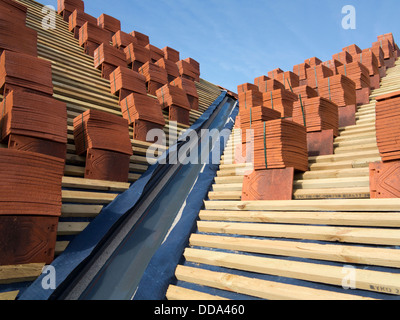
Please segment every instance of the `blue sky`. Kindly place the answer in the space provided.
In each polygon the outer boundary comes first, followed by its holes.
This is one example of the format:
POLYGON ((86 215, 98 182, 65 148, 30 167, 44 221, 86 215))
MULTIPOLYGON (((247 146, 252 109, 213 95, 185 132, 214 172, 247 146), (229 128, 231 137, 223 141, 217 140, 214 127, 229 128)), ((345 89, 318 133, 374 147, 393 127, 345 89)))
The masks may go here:
MULTIPOLYGON (((97 17, 104 13, 111 15, 121 21, 123 31, 128 32, 135 30, 147 34, 152 45, 162 48, 167 45, 180 51, 181 58, 192 57, 201 63, 201 77, 211 82, 235 91, 238 84, 246 82, 253 82, 254 78, 266 74, 272 69, 279 68, 285 71, 292 71, 293 66, 315 56, 323 61, 331 59, 332 55, 341 51, 343 47, 355 43, 362 49, 370 47, 378 35, 392 32, 396 40, 400 34, 400 27, 398 15, 400 11, 400 1, 396 0, 373 1, 369 0, 301 0, 283 0, 279 1, 263 0, 156 0, 140 1, 136 0, 85 0, 85 12, 97 17), (343 30, 342 25, 342 7, 346 5, 353 5, 356 9, 357 26, 355 30, 343 30)), ((38 0, 44 4, 57 6, 57 0, 38 0)))

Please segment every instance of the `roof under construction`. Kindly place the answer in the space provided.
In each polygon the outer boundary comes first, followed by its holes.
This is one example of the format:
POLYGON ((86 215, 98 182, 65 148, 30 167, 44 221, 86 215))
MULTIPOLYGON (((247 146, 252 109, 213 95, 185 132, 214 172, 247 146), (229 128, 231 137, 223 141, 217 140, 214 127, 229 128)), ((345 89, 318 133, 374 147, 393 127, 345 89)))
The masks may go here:
POLYGON ((312 57, 286 71, 277 68, 255 78, 253 83, 244 83, 239 78, 237 94, 207 81, 201 77, 201 61, 180 56, 179 48, 158 48, 151 43, 151 37, 137 31, 123 32, 118 18, 105 14, 95 18, 86 11, 82 0, 64 0, 58 2, 55 28, 42 28, 43 4, 30 0, 0 0, 0 135, 0 177, 4 182, 0 196, 0 300, 387 300, 397 300, 400 295, 400 164, 398 123, 400 96, 400 52, 392 34, 378 35, 365 50, 354 44, 339 50, 328 62, 312 57), (203 162, 172 162, 190 151, 205 157, 203 162), (56 275, 54 286, 43 287, 53 269, 56 275), (158 139, 148 134, 153 130, 162 134, 158 139), (219 132, 217 137, 205 136, 205 132, 219 132))

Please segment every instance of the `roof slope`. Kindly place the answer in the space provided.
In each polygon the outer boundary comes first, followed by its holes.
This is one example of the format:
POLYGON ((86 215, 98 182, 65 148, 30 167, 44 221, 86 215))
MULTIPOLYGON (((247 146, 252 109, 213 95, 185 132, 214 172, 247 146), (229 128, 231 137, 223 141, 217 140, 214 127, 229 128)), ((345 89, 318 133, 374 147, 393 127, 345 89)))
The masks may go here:
POLYGON ((294 299, 317 300, 333 299, 337 300, 358 299, 398 299, 400 286, 400 253, 399 249, 400 223, 400 199, 370 199, 369 188, 369 163, 381 160, 376 143, 375 112, 376 96, 400 89, 400 64, 397 60, 396 66, 388 70, 380 88, 372 91, 369 103, 358 107, 356 125, 340 129, 340 135, 335 139, 335 155, 328 156, 310 157, 310 171, 296 176, 292 201, 241 201, 244 175, 253 170, 252 164, 234 164, 232 160, 237 146, 241 145, 241 129, 235 129, 225 151, 213 188, 205 202, 205 209, 200 212, 196 232, 191 235, 190 242, 183 255, 183 263, 176 267, 176 279, 170 286, 166 295, 169 300, 176 300, 202 297, 216 299, 294 299), (345 286, 355 288, 348 291, 345 286))
MULTIPOLYGON (((87 110, 91 109, 104 111, 114 115, 122 116, 117 97, 110 94, 110 82, 101 77, 101 71, 95 68, 93 58, 85 54, 72 33, 68 31, 68 25, 60 16, 56 17, 56 30, 44 30, 41 25, 43 4, 30 0, 17 1, 28 7, 26 25, 38 32, 38 57, 51 61, 54 90, 53 97, 67 103, 68 121, 68 134, 67 157, 63 181, 62 202, 62 214, 58 228, 58 235, 55 254, 60 256, 73 238, 86 228, 101 211, 103 207, 109 204, 121 193, 128 189, 131 183, 137 181, 140 177, 155 160, 148 162, 146 158, 146 149, 152 144, 132 139, 132 127, 130 130, 133 152, 130 163, 129 183, 122 183, 98 181, 84 179, 85 157, 75 155, 75 149, 73 131, 73 119, 87 110)), ((28 285, 31 281, 41 274, 43 265, 35 265, 12 266, 8 272, 1 270, 0 291, 9 291, 13 288, 22 289, 28 285)), ((199 95, 199 111, 190 111, 190 124, 193 124, 221 93, 221 88, 205 80, 201 79, 195 84, 199 95)), ((176 129, 168 120, 168 114, 164 112, 166 123, 164 130, 168 139, 170 130, 179 134, 184 132, 189 126, 179 124, 176 129)), ((176 139, 172 137, 168 143, 174 143, 176 139)), ((0 144, 0 149, 8 146, 0 144)), ((4 97, 0 96, 0 102, 4 97)))

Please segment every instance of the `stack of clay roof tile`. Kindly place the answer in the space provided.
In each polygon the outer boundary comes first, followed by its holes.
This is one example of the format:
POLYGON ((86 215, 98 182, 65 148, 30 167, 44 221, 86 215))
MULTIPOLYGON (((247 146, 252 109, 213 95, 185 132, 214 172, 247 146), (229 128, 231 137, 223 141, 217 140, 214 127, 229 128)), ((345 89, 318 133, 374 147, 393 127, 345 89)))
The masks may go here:
MULTIPOLYGON (((354 81, 354 82, 356 86, 356 90, 364 88, 369 88, 370 86, 369 70, 364 65, 357 61, 354 61, 354 62, 341 66, 338 68, 338 72, 343 75, 344 75, 354 81)), ((357 59, 357 55, 353 55, 354 59, 357 59)))
POLYGON ((37 58, 37 33, 25 26, 27 8, 15 2, 8 0, 1 0, 0 5, 0 74, 0 86, 3 99, 0 109, 0 140, 8 143, 8 149, 0 149, 0 166, 7 170, 0 170, 0 178, 3 183, 0 192, 0 265, 10 265, 36 263, 51 263, 54 258, 58 220, 61 215, 61 183, 64 172, 67 136, 67 112, 66 105, 52 98, 53 91, 51 65, 49 61, 37 58), (19 178, 23 177, 23 184, 19 178))
POLYGON ((57 0, 58 6, 58 14, 60 14, 67 23, 69 20, 70 15, 76 10, 80 12, 84 12, 84 2, 81 0, 57 0))
POLYGON ((111 40, 110 32, 98 26, 91 24, 93 23, 85 22, 79 31, 79 45, 85 49, 85 53, 89 55, 94 56, 94 52, 96 48, 102 44, 102 43, 109 44, 111 40))
POLYGON ((2 102, 1 121, 0 125, 1 131, 1 141, 8 141, 9 148, 34 152, 45 154, 63 159, 66 157, 67 143, 67 111, 66 104, 48 96, 21 90, 17 90, 9 93, 2 102))
POLYGON ((340 107, 343 107, 351 105, 356 105, 356 89, 354 81, 347 77, 341 74, 330 77, 321 80, 319 84, 318 92, 320 96, 330 100, 340 107))
POLYGON ((254 84, 250 83, 244 83, 242 84, 237 86, 237 90, 239 94, 248 91, 256 91, 256 92, 260 91, 258 86, 254 84))
POLYGON ((364 50, 359 54, 354 57, 354 61, 357 61, 363 65, 368 69, 370 77, 379 74, 379 63, 377 58, 374 53, 371 50, 367 49, 365 50, 364 50))
POLYGON ((378 41, 373 43, 372 46, 376 51, 377 49, 375 48, 379 47, 382 49, 384 57, 384 62, 386 67, 389 68, 394 66, 395 62, 398 52, 392 45, 388 38, 380 38, 382 39, 378 41))
POLYGON ((331 59, 338 60, 340 63, 345 64, 353 62, 353 60, 352 56, 349 52, 345 51, 343 51, 333 55, 331 59))
POLYGON ((354 57, 362 52, 362 51, 356 44, 352 44, 342 49, 343 52, 348 52, 352 57, 354 61, 354 57))
POLYGON ((127 183, 129 178, 130 155, 124 154, 119 152, 115 152, 101 149, 95 149, 93 148, 88 150, 86 155, 85 174, 85 179, 98 180, 105 181, 122 182, 127 183))
POLYGON ((264 92, 266 92, 278 89, 285 89, 285 87, 282 83, 282 82, 275 79, 272 79, 264 75, 262 76, 256 77, 254 80, 254 85, 256 85, 257 86, 259 91, 264 92))
POLYGON ((150 61, 154 63, 163 58, 164 58, 164 51, 155 46, 151 44, 149 44, 145 47, 150 51, 150 61))
POLYGON ((200 63, 194 59, 189 57, 190 58, 185 58, 184 61, 188 62, 192 67, 194 71, 195 75, 196 73, 195 81, 199 82, 200 72, 200 63))
POLYGON ((308 170, 308 162, 307 139, 306 131, 305 127, 289 120, 281 119, 253 124, 254 134, 254 168, 256 171, 270 169, 280 169, 292 167, 296 170, 304 172, 308 170))
POLYGON ((322 79, 327 78, 333 76, 333 71, 329 68, 323 65, 322 66, 322 61, 319 65, 315 65, 307 69, 307 85, 315 89, 319 88, 320 83, 322 79))
POLYGON ((281 89, 285 89, 285 86, 281 83, 283 82, 273 79, 267 79, 269 80, 261 81, 260 80, 259 87, 259 91, 264 92, 269 92, 275 90, 281 89))
POLYGON ((277 78, 279 74, 285 72, 281 69, 279 68, 275 68, 277 69, 274 69, 268 72, 268 77, 271 79, 277 79, 277 78))
POLYGON ((26 19, 27 7, 13 0, 3 0, 0 2, 1 14, 1 20, 5 20, 10 22, 15 21, 19 24, 25 23, 26 19))
POLYGON ((156 91, 164 85, 168 83, 168 76, 167 71, 163 68, 154 63, 149 61, 139 68, 139 73, 140 73, 145 76, 146 80, 146 84, 148 93, 152 95, 156 95, 156 91))
POLYGON ((240 125, 242 137, 242 144, 245 144, 247 141, 247 130, 252 129, 254 124, 274 120, 280 119, 282 114, 278 111, 262 106, 254 106, 256 107, 245 109, 241 107, 239 111, 240 121, 240 125))
POLYGON ((189 103, 192 110, 198 110, 199 108, 199 96, 196 85, 194 82, 188 79, 180 77, 175 78, 170 84, 178 87, 182 89, 186 92, 189 103))
POLYGON ((382 48, 379 46, 372 46, 371 48, 363 50, 363 52, 366 50, 373 52, 376 57, 378 61, 378 67, 381 68, 386 68, 384 58, 384 54, 382 48))
POLYGON ((121 30, 121 24, 119 20, 113 17, 106 14, 102 14, 97 18, 97 22, 98 26, 107 31, 110 33, 110 39, 117 31, 121 30))
POLYGON ((245 91, 238 91, 239 100, 239 104, 240 108, 248 109, 253 107, 263 105, 263 93, 257 90, 249 90, 245 91))
POLYGON ((279 73, 276 76, 276 80, 277 80, 283 84, 286 90, 291 90, 295 87, 298 87, 299 85, 299 79, 298 75, 290 71, 285 72, 279 73))
POLYGON ((124 50, 126 57, 127 62, 131 69, 135 71, 139 71, 139 68, 143 66, 146 63, 150 61, 150 50, 138 43, 129 43, 124 49, 124 50))
POLYGON ((264 75, 257 77, 254 79, 254 85, 256 85, 260 90, 260 86, 261 84, 262 83, 270 79, 270 78, 264 75))
POLYGON ((110 74, 110 78, 111 94, 119 96, 120 101, 133 92, 143 94, 147 94, 146 83, 146 77, 143 75, 137 72, 125 67, 119 67, 110 74))
POLYGON ((136 39, 138 44, 144 47, 146 47, 150 42, 149 37, 146 35, 140 32, 136 31, 133 31, 129 34, 132 36, 136 39))
POLYGON ((399 138, 400 134, 399 126, 400 116, 400 111, 399 107, 400 101, 400 91, 395 92, 380 96, 375 99, 377 100, 376 107, 376 134, 379 151, 383 162, 386 162, 396 160, 400 160, 400 142, 399 138))
POLYGON ((115 115, 110 115, 109 113, 97 110, 88 110, 81 115, 77 116, 74 120, 74 132, 76 151, 78 155, 84 154, 87 150, 92 148, 112 151, 132 155, 132 146, 129 137, 128 124, 127 120, 115 115))
POLYGON ((0 192, 2 205, 0 207, 1 215, 55 215, 59 216, 61 212, 61 180, 64 169, 64 163, 59 159, 52 157, 29 152, 7 149, 1 149, 0 154, 0 160, 2 168, 7 168, 7 170, 1 170, 2 192, 0 192), (15 179, 16 176, 21 176, 26 179, 24 184, 19 179, 15 179))
POLYGON ((375 42, 371 45, 374 47, 381 47, 384 54, 384 60, 393 58, 394 54, 394 49, 391 42, 390 42, 388 38, 382 38, 376 42, 375 42))
POLYGON ((76 151, 78 155, 86 154, 85 178, 99 180, 126 182, 128 181, 130 158, 133 154, 131 141, 129 135, 129 128, 128 121, 121 117, 97 110, 88 110, 74 119, 74 135, 76 151))
POLYGON ((293 103, 298 99, 297 95, 288 90, 280 89, 262 93, 263 101, 262 105, 277 111, 281 112, 281 117, 286 118, 291 118, 293 111, 293 103))
POLYGON ((0 0, 0 91, 3 96, 0 108, 0 140, 7 143, 9 148, 0 150, 0 164, 3 169, 0 174, 2 183, 0 202, 0 265, 27 264, 37 262, 51 263, 54 257, 58 218, 61 214, 61 181, 64 171, 66 148, 67 111, 65 103, 60 103, 52 98, 53 92, 51 62, 37 57, 37 35, 35 31, 25 27, 27 8, 12 0, 0 0), (18 177, 23 177, 25 183, 21 183, 18 177))
POLYGON ((281 118, 281 115, 279 111, 271 109, 267 107, 261 106, 255 106, 255 107, 247 109, 245 109, 241 108, 239 114, 240 114, 241 122, 241 128, 251 128, 253 124, 261 122, 264 122, 272 120, 276 120, 281 118))
POLYGON ((129 44, 133 43, 137 43, 137 39, 135 38, 131 35, 127 33, 120 30, 119 30, 113 35, 112 40, 113 46, 119 49, 125 49, 129 44))
POLYGON ((164 53, 164 55, 165 59, 169 60, 175 63, 177 63, 180 59, 180 55, 179 51, 176 50, 167 46, 162 49, 162 50, 164 53))
POLYGON ((168 108, 169 116, 169 120, 182 124, 189 125, 189 117, 191 108, 187 96, 186 92, 182 89, 176 86, 169 84, 167 84, 162 87, 156 91, 156 95, 160 104, 163 110, 168 108))
POLYGON ((177 62, 178 68, 181 76, 190 80, 194 81, 199 82, 200 72, 196 62, 192 58, 192 60, 185 59, 177 62))
POLYGON ((293 68, 293 72, 299 77, 299 84, 300 82, 303 86, 305 83, 306 80, 307 82, 307 74, 306 70, 311 67, 310 66, 309 64, 304 62, 304 63, 299 64, 294 66, 293 68))
POLYGON ((378 41, 387 39, 388 40, 389 40, 393 47, 394 48, 396 48, 397 45, 396 44, 392 33, 386 33, 388 34, 384 34, 380 35, 377 37, 378 41))
POLYGON ((306 63, 311 67, 312 67, 322 64, 322 62, 319 58, 315 57, 314 57, 307 59, 303 62, 306 63))
POLYGON ((74 37, 79 40, 79 31, 82 26, 87 22, 91 23, 93 25, 97 25, 97 19, 94 17, 88 14, 81 11, 76 10, 70 15, 69 20, 69 31, 74 33, 74 37))
POLYGON ((173 61, 163 58, 160 58, 156 63, 156 65, 166 70, 168 79, 168 82, 170 82, 179 77, 180 77, 180 75, 178 67, 173 61))
POLYGON ((22 53, 8 51, 4 51, 0 58, 0 88, 2 88, 3 95, 14 89, 22 89, 36 92, 47 95, 53 95, 52 73, 51 68, 51 62, 40 58, 22 53))
POLYGON ((293 121, 302 125, 306 125, 307 132, 319 132, 325 130, 333 129, 334 136, 338 136, 339 132, 339 125, 338 106, 331 101, 322 97, 316 97, 312 98, 302 99, 294 103, 293 116, 293 121))
MULTIPOLYGON (((165 125, 165 121, 160 104, 158 100, 147 95, 132 93, 119 103, 120 105, 123 117, 133 126, 133 139, 147 142, 147 134, 150 130, 155 129, 162 130, 165 125)), ((156 142, 154 141, 148 141, 149 142, 156 142)))
POLYGON ((58 221, 61 214, 62 198, 61 187, 64 170, 64 161, 54 157, 30 152, 8 149, 0 149, 0 166, 5 169, 0 171, 0 179, 2 183, 0 187, 0 244, 0 265, 10 265, 36 263, 45 263, 50 264, 54 258, 58 221))
MULTIPOLYGON (((250 109, 257 106, 263 105, 262 94, 257 85, 250 83, 245 83, 237 86, 239 106, 239 110, 246 109, 250 109)), ((260 86, 263 81, 262 79, 270 79, 264 76, 259 79, 255 82, 259 82, 260 86)), ((240 113, 237 117, 240 123, 240 113)), ((280 85, 282 84, 277 81, 280 85)))
POLYGON ((111 73, 118 67, 127 67, 126 57, 124 52, 108 44, 102 43, 94 52, 94 64, 95 68, 102 70, 102 78, 109 79, 111 73))
POLYGON ((326 61, 322 63, 325 66, 331 69, 334 75, 338 74, 338 70, 336 69, 344 64, 335 59, 331 59, 331 60, 326 61))
POLYGON ((37 56, 37 32, 27 27, 26 26, 26 16, 27 8, 24 6, 14 1, 8 0, 2 0, 0 3, 0 55, 5 50, 24 53, 34 56, 37 56))
MULTIPOLYGON (((67 123, 65 103, 59 102, 52 98, 53 90, 51 62, 29 54, 5 50, 0 57, 0 86, 3 97, 1 114, 1 139, 8 143, 8 148, 33 152, 58 157, 65 161, 66 151, 66 129, 67 123)), ((27 12, 23 9, 16 12, 15 21, 23 20, 27 12)), ((2 2, 6 4, 11 3, 7 0, 2 2)), ((5 7, 6 13, 11 7, 10 7, 5 7)))
POLYGON ((293 94, 294 92, 297 96, 301 96, 304 99, 318 97, 318 92, 314 89, 306 85, 302 85, 304 86, 301 86, 293 88, 293 94))
POLYGON ((386 34, 380 35, 377 37, 378 41, 384 40, 388 39, 391 44, 395 53, 395 57, 398 58, 399 56, 399 48, 395 41, 392 33, 388 33, 386 34))

